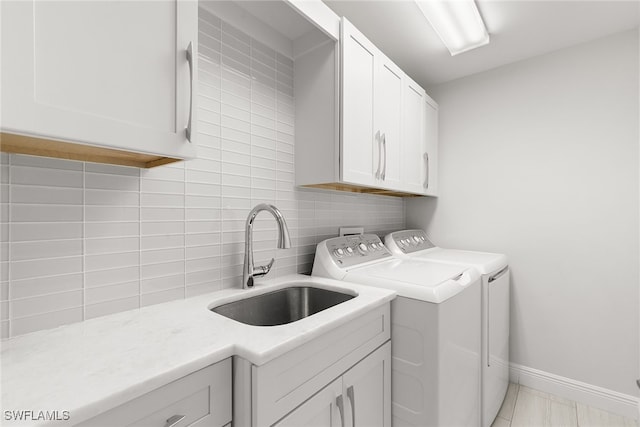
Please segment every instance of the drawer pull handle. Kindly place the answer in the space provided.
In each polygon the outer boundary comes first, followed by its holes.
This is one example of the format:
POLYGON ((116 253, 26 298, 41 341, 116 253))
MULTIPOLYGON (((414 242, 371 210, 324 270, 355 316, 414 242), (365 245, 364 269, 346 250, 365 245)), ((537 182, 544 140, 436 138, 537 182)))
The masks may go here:
POLYGON ((429 157, 428 153, 425 152, 423 156, 425 163, 425 179, 423 185, 423 189, 428 189, 429 185, 429 170, 430 166, 429 161, 429 157))
POLYGON ((167 418, 166 423, 164 427, 173 427, 180 423, 185 417, 186 419, 186 415, 173 415, 168 420, 167 418))
POLYGON ((351 407, 352 419, 352 427, 356 427, 356 413, 354 391, 354 387, 350 385, 347 389, 347 396, 350 402, 351 407))
POLYGON ((380 132, 378 131, 375 136, 375 139, 378 143, 378 164, 375 176, 376 179, 380 179, 381 175, 381 169, 382 149, 382 142, 380 136, 380 132))
POLYGON ((192 43, 190 42, 187 48, 186 53, 186 58, 188 62, 190 75, 190 90, 189 111, 189 115, 187 127, 185 129, 186 137, 189 142, 192 142, 192 121, 193 99, 193 88, 194 84, 193 77, 193 71, 194 66, 193 61, 194 61, 192 43))
POLYGON ((381 179, 384 181, 386 178, 387 155, 386 142, 386 135, 384 132, 382 135, 382 143, 384 154, 384 166, 381 175, 381 179))
POLYGON ((338 408, 340 416, 341 424, 342 427, 344 427, 345 423, 344 422, 344 408, 343 397, 344 396, 340 395, 336 398, 336 405, 338 408))

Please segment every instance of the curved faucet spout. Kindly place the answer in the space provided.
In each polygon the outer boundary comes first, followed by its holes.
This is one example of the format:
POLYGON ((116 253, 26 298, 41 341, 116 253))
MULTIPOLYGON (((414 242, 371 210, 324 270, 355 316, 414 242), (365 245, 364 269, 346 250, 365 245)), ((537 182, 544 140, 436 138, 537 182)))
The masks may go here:
POLYGON ((246 224, 244 261, 243 272, 243 288, 249 288, 253 286, 254 282, 254 277, 260 277, 268 274, 275 260, 273 258, 268 265, 255 267, 253 256, 253 224, 255 219, 259 212, 264 211, 270 212, 274 217, 278 225, 278 242, 277 247, 281 249, 287 249, 291 247, 289 231, 282 213, 273 205, 263 203, 255 206, 250 212, 247 218, 246 224))

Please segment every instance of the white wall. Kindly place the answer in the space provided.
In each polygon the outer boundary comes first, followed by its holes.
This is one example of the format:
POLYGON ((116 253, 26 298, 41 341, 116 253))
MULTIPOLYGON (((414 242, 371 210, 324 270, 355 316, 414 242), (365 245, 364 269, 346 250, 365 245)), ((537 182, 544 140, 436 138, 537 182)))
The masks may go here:
POLYGON ((424 228, 439 246, 507 253, 512 269, 511 362, 637 397, 639 284, 639 183, 638 32, 633 30, 437 86, 428 91, 440 104, 440 197, 407 201, 407 225, 424 228))
POLYGON ((404 227, 404 202, 398 198, 296 189, 294 185, 294 131, 293 62, 215 17, 200 10, 198 159, 147 170, 19 155, 1 154, 0 223, 0 328, 2 338, 224 288, 241 286, 245 219, 251 208, 259 202, 273 203, 283 211, 293 238, 291 250, 276 250, 276 225, 271 215, 262 212, 257 219, 254 236, 256 263, 264 263, 275 255, 277 259, 270 277, 297 272, 310 273, 316 244, 322 239, 335 236, 340 225, 362 224, 368 232, 383 233, 404 227))

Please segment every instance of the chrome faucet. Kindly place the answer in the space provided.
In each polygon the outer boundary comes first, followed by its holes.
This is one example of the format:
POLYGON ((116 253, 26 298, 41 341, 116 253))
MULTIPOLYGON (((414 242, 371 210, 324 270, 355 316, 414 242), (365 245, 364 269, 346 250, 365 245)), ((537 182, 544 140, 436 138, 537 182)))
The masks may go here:
POLYGON ((261 277, 268 274, 275 261, 274 257, 267 265, 254 267, 253 248, 253 224, 255 219, 259 212, 264 211, 268 211, 273 215, 277 222, 279 231, 277 247, 281 249, 287 249, 291 247, 289 232, 284 218, 280 211, 273 205, 263 203, 255 206, 249 214, 246 222, 245 245, 244 263, 243 270, 243 289, 252 288, 254 284, 254 277, 261 277))

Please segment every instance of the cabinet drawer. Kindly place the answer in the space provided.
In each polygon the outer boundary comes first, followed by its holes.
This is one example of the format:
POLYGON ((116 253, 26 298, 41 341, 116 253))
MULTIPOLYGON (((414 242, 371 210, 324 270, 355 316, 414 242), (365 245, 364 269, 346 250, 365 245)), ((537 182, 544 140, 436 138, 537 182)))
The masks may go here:
POLYGON ((390 305, 386 304, 346 324, 336 328, 316 339, 260 367, 252 366, 253 417, 252 425, 257 426, 270 425, 298 406, 324 386, 341 375, 360 360, 390 339, 390 305))
POLYGON ((151 426, 164 427, 171 424, 167 421, 173 416, 176 421, 180 416, 184 416, 180 422, 176 423, 176 427, 196 426, 207 427, 219 427, 231 422, 231 358, 193 373, 117 407, 82 423, 78 426, 110 427, 115 426, 151 426))

